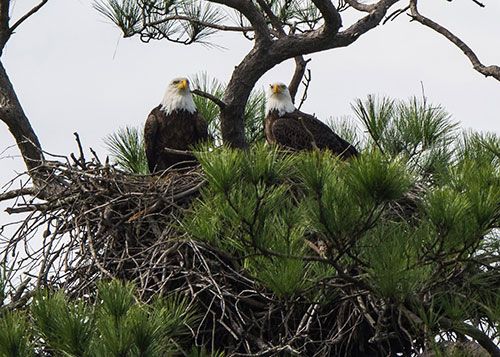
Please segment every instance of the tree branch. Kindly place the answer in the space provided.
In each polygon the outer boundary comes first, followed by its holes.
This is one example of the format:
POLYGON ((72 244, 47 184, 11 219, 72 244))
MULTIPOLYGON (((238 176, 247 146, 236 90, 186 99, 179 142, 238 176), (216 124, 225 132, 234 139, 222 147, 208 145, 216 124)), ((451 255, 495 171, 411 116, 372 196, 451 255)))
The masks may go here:
POLYGON ((32 171, 31 174, 35 173, 35 169, 40 165, 43 160, 43 156, 40 143, 31 125, 22 108, 2 63, 0 61, 0 120, 5 122, 15 139, 18 147, 22 155, 28 170, 32 171))
POLYGON ((23 16, 14 23, 9 29, 10 33, 13 33, 17 27, 23 23, 26 20, 41 9, 48 1, 49 0, 42 0, 39 4, 34 7, 23 16))
POLYGON ((147 28, 147 27, 159 25, 169 21, 177 20, 182 21, 186 21, 197 24, 201 26, 210 28, 222 31, 239 32, 249 32, 254 31, 254 27, 229 26, 225 25, 221 25, 204 21, 199 20, 199 19, 187 16, 179 15, 172 15, 174 16, 169 16, 157 21, 149 22, 144 24, 140 30, 133 31, 133 34, 139 34, 147 28))
POLYGON ((279 19, 273 12, 269 5, 267 4, 265 0, 257 0, 257 2, 264 12, 269 19, 271 24, 280 37, 286 35, 280 20, 279 19))
POLYGON ((225 103, 217 97, 211 94, 206 92, 199 89, 195 89, 191 91, 193 94, 206 98, 210 100, 216 104, 222 110, 226 107, 226 103, 225 103))
POLYGON ((411 18, 425 26, 430 28, 442 35, 459 48, 465 54, 472 64, 474 69, 487 77, 491 76, 500 82, 500 67, 495 65, 486 66, 482 64, 473 50, 460 39, 444 27, 424 16, 419 13, 417 6, 417 0, 410 0, 410 13, 411 18))
POLYGON ((490 353, 492 357, 500 357, 500 348, 484 333, 480 330, 473 326, 469 324, 461 322, 455 322, 443 317, 439 319, 439 323, 443 328, 452 330, 456 332, 462 333, 472 338, 478 342, 484 349, 490 353))
POLYGON ((11 199, 26 195, 35 196, 39 191, 37 188, 33 187, 29 187, 25 188, 22 188, 9 191, 0 194, 0 201, 10 200, 11 199))
POLYGON ((295 102, 295 98, 298 91, 299 86, 303 77, 304 77, 305 71, 306 71, 307 63, 311 61, 311 59, 305 60, 302 56, 298 56, 294 58, 295 60, 295 70, 292 78, 288 86, 291 97, 293 102, 295 102))
POLYGON ((2 52, 2 51, 10 36, 9 25, 9 14, 10 0, 0 0, 0 56, 2 52))
POLYGON ((377 3, 369 4, 360 3, 356 0, 344 0, 345 2, 355 9, 359 11, 366 12, 370 12, 378 5, 377 3))
POLYGON ((358 39, 362 35, 368 31, 379 25, 386 14, 389 8, 400 0, 380 0, 368 15, 362 18, 345 30, 341 32, 326 32, 322 30, 312 31, 302 35, 291 35, 281 38, 274 42, 269 50, 272 57, 281 58, 280 62, 286 59, 300 55, 312 53, 335 48, 348 46, 358 39))
POLYGON ((252 1, 242 0, 208 0, 214 3, 225 5, 234 9, 238 11, 246 17, 251 24, 255 32, 255 38, 256 44, 263 42, 268 44, 271 40, 271 34, 268 27, 265 19, 261 12, 255 6, 252 1))
POLYGON ((321 13, 325 22, 323 32, 330 36, 334 36, 338 31, 342 25, 342 21, 340 15, 337 10, 333 4, 330 0, 311 0, 321 13))
MULTIPOLYGON (((485 334, 481 331, 475 327, 471 325, 466 323, 453 321, 444 317, 440 317, 438 323, 440 327, 446 330, 450 330, 464 334, 474 339, 486 350, 494 357, 500 357, 500 348, 485 334)), ((425 325, 424 321, 418 316, 406 307, 402 306, 402 310, 406 315, 409 319, 418 325, 425 325)))

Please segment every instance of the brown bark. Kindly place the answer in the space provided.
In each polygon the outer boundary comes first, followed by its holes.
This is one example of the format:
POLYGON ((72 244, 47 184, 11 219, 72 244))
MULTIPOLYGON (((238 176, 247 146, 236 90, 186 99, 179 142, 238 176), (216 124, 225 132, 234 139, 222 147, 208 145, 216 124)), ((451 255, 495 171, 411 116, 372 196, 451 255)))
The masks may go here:
POLYGON ((43 156, 40 143, 29 121, 24 112, 2 63, 0 61, 0 118, 8 127, 14 138, 21 153, 27 168, 31 171, 38 167, 43 160, 43 156))
MULTIPOLYGON (((15 139, 26 166, 29 171, 35 187, 42 187, 48 173, 37 169, 44 160, 42 149, 39 141, 29 121, 24 112, 2 62, 0 60, 0 120, 6 124, 15 139)), ((2 55, 4 47, 16 28, 38 11, 49 1, 43 0, 29 11, 18 19, 11 27, 9 23, 10 0, 0 0, 0 56, 2 55)))
MULTIPOLYGON (((244 10, 252 14, 251 24, 256 23, 260 26, 256 30, 260 40, 255 42, 255 46, 235 69, 228 84, 223 101, 227 104, 221 112, 221 132, 224 143, 230 147, 245 148, 247 144, 245 140, 244 129, 244 108, 251 91, 259 78, 269 70, 285 60, 307 54, 350 45, 363 34, 375 27, 381 22, 387 11, 397 0, 380 0, 373 8, 369 14, 342 32, 338 32, 341 25, 341 19, 333 4, 328 0, 313 0, 314 3, 322 13, 325 23, 320 29, 306 34, 295 34, 283 35, 276 39, 271 40, 269 29, 260 28, 262 18, 255 19, 253 11, 246 9, 244 10)), ((230 6, 228 0, 217 1, 230 6)))
POLYGON ((417 0, 410 0, 410 7, 411 17, 418 22, 440 34, 460 49, 466 56, 472 64, 474 69, 488 78, 490 76, 500 81, 500 66, 492 65, 487 66, 483 65, 475 53, 467 44, 447 29, 439 24, 420 14, 417 7, 417 0))

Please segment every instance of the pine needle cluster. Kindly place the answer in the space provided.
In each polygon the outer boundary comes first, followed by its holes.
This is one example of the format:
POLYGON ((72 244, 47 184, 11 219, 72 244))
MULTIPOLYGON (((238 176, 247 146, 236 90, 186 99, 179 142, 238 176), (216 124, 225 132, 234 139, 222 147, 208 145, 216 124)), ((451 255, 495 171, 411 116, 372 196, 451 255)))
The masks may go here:
POLYGON ((92 302, 81 299, 71 299, 61 291, 54 292, 46 290, 37 291, 27 311, 1 311, 0 326, 0 356, 19 357, 49 354, 69 356, 161 356, 170 355, 182 351, 190 327, 200 318, 188 301, 178 295, 167 298, 159 298, 149 305, 138 302, 133 284, 116 281, 99 283, 97 301, 92 302))

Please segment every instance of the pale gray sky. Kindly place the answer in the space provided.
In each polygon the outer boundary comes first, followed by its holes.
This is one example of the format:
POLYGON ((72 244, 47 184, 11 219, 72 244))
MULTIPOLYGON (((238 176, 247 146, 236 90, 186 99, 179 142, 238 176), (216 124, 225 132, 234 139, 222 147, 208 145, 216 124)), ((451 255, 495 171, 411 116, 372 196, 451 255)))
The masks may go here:
MULTIPOLYGON (((92 9, 90 0, 50 0, 46 7, 20 27, 5 49, 3 61, 25 110, 45 150, 60 154, 67 154, 76 149, 72 132, 78 131, 86 148, 90 146, 103 155, 102 137, 122 126, 142 124, 149 112, 159 101, 169 80, 175 76, 196 74, 203 71, 222 81, 227 81, 233 69, 252 45, 238 35, 217 35, 211 40, 226 49, 208 48, 200 45, 184 46, 163 41, 143 44, 137 38, 123 39, 120 31, 92 9)), ((421 81, 429 99, 444 106, 463 127, 500 133, 500 82, 485 78, 473 70, 465 55, 439 35, 416 23, 411 23, 405 14, 395 21, 372 30, 351 46, 309 56, 313 79, 304 111, 315 113, 321 118, 351 114, 350 105, 354 99, 372 93, 402 98, 421 94, 421 81)), ((500 0, 483 0, 487 6, 483 9, 466 0, 421 0, 421 12, 444 25, 461 37, 474 49, 484 64, 500 64, 500 0)), ((0 183, 5 182, 24 167, 21 159, 4 157, 18 154, 14 147, 0 155, 0 183)), ((273 69, 257 85, 262 86, 272 81, 288 81, 293 69, 292 63, 288 62, 273 69)), ((15 143, 3 122, 0 126, 0 151, 15 143)), ((37 2, 16 0, 14 18, 37 2)), ((0 212, 0 222, 7 213, 0 212)), ((344 18, 344 26, 350 22, 344 18)))

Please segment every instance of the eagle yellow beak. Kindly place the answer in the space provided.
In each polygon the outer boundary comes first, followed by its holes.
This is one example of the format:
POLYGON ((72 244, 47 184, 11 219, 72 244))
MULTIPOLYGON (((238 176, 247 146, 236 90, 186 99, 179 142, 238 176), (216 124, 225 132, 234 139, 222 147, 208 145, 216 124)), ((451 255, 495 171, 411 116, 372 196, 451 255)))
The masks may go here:
POLYGON ((277 94, 281 92, 280 86, 278 84, 274 84, 273 86, 272 84, 272 90, 274 94, 277 94))
POLYGON ((188 84, 187 80, 184 79, 180 81, 178 85, 178 89, 180 90, 184 90, 188 88, 188 84))

